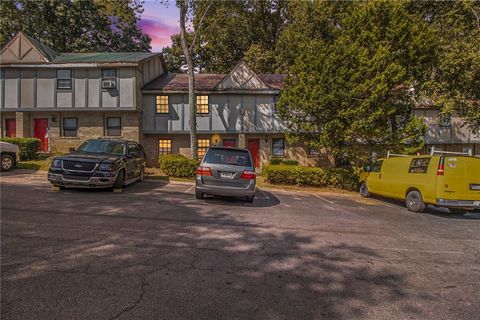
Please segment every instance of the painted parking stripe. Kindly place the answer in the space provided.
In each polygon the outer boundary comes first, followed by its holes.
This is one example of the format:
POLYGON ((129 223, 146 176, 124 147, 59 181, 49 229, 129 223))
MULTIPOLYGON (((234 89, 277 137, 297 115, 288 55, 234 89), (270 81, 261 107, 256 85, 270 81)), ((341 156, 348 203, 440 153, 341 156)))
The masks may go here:
POLYGON ((260 199, 270 199, 270 198, 263 190, 259 189, 256 189, 263 195, 260 197, 256 196, 255 198, 260 199))
POLYGON ((332 201, 320 196, 316 194, 313 194, 314 196, 330 204, 335 205, 335 202, 332 201))
POLYGON ((183 192, 185 193, 189 193, 194 187, 194 185, 191 186, 187 189, 183 192))

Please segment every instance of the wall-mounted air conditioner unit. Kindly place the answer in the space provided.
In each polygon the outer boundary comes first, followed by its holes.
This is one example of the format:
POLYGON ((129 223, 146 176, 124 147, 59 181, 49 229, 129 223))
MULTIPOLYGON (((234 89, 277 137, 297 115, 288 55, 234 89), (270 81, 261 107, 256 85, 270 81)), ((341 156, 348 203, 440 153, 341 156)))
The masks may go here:
POLYGON ((112 80, 103 80, 102 83, 102 88, 105 89, 112 89, 116 88, 116 81, 112 80))

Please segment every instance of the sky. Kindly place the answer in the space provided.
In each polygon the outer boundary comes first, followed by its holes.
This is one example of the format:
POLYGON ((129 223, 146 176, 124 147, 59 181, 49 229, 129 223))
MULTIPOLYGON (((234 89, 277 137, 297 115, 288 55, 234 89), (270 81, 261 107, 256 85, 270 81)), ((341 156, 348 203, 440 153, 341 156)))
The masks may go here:
POLYGON ((171 45, 171 35, 179 32, 179 10, 175 5, 175 1, 171 0, 167 6, 163 5, 157 0, 145 0, 144 7, 144 13, 141 15, 140 26, 145 34, 146 32, 152 39, 151 45, 152 47, 152 52, 160 52, 162 48, 171 45))

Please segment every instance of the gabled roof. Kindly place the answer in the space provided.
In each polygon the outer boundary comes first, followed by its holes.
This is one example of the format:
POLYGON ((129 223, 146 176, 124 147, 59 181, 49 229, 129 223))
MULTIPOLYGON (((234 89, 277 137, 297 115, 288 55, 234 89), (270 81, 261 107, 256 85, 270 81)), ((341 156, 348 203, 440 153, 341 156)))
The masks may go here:
MULTIPOLYGON (((215 91, 219 92, 238 91, 277 91, 283 89, 286 75, 282 74, 255 74, 248 66, 245 62, 241 61, 229 74, 195 74, 195 87, 196 91, 215 91)), ((188 75, 183 73, 167 73, 152 81, 144 86, 142 90, 149 91, 176 92, 188 92, 188 75)))

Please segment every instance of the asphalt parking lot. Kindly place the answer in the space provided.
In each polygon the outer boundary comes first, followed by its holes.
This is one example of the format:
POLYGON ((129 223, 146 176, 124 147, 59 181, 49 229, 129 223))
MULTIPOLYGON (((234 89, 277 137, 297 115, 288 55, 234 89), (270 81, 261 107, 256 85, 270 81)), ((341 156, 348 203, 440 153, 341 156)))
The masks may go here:
POLYGON ((480 312, 480 213, 473 213, 459 217, 431 207, 423 214, 410 213, 401 204, 377 199, 363 200, 356 196, 259 190, 253 204, 226 198, 194 200, 192 186, 149 181, 126 187, 123 193, 81 190, 52 191, 44 174, 17 170, 1 175, 1 319, 8 319, 477 319, 480 312))

